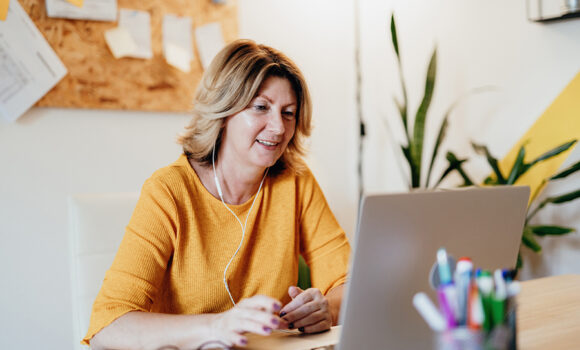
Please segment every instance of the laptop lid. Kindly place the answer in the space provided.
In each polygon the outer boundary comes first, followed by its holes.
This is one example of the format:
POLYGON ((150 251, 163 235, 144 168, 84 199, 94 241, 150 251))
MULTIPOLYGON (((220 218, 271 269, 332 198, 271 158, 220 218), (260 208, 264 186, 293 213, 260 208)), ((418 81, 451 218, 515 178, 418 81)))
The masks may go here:
POLYGON ((497 186, 410 193, 371 195, 364 197, 361 205, 357 233, 354 239, 353 250, 349 279, 341 310, 341 337, 337 349, 417 349, 432 348, 433 333, 412 305, 413 294, 424 290, 436 303, 435 292, 431 290, 428 280, 430 271, 435 262, 437 249, 445 247, 449 255, 456 257, 469 256, 476 267, 491 269, 515 267, 530 192, 529 187, 517 186, 497 186))

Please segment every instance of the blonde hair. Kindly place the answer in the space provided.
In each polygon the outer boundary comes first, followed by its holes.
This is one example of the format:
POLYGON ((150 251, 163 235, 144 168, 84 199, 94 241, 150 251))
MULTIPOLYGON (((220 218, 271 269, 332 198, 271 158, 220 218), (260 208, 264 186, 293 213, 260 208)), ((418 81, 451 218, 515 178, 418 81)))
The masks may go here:
POLYGON ((258 44, 250 40, 236 40, 228 45, 219 52, 205 72, 194 96, 193 118, 183 134, 177 138, 188 158, 206 166, 211 163, 213 149, 219 150, 225 117, 235 114, 245 109, 257 94, 262 83, 268 78, 274 76, 287 79, 293 88, 297 101, 296 122, 295 132, 283 154, 270 171, 271 174, 288 167, 299 172, 303 167, 302 156, 306 153, 305 140, 311 133, 311 118, 312 110, 310 96, 304 77, 296 65, 284 54, 270 47, 258 44))

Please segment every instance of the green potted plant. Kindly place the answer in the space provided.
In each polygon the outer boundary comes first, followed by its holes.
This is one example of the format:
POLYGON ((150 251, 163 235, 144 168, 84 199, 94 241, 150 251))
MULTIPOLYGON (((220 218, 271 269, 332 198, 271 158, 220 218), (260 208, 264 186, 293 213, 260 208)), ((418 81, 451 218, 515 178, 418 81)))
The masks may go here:
MULTIPOLYGON (((541 184, 531 196, 522 236, 522 244, 537 253, 541 252, 541 247, 535 236, 545 236, 549 235, 558 236, 576 232, 575 228, 552 225, 531 225, 531 219, 541 210, 550 204, 561 204, 570 202, 580 197, 580 188, 569 192, 546 198, 537 203, 538 194, 547 182, 564 179, 580 170, 580 161, 558 173, 543 180, 541 184)), ((574 139, 558 146, 546 152, 529 162, 525 161, 526 152, 524 144, 520 147, 516 158, 508 173, 504 173, 500 170, 498 160, 491 154, 486 146, 472 143, 473 148, 477 154, 484 155, 493 172, 484 181, 484 185, 510 185, 517 184, 518 179, 535 165, 551 158, 571 148, 578 141, 574 139)), ((475 184, 463 168, 463 164, 468 159, 460 159, 452 152, 447 152, 448 166, 437 183, 437 185, 452 172, 458 172, 463 180, 463 187, 475 184)), ((517 268, 522 266, 521 253, 518 257, 517 268)))
POLYGON ((390 23, 391 41, 396 55, 401 86, 402 94, 402 101, 395 97, 393 98, 397 107, 404 131, 406 144, 401 145, 402 153, 408 165, 410 175, 409 188, 429 188, 433 167, 440 151, 440 146, 445 138, 447 129, 449 124, 449 117, 451 113, 464 98, 471 94, 491 90, 491 87, 482 87, 474 89, 462 96, 449 106, 445 113, 437 134, 437 137, 430 158, 426 175, 424 177, 423 158, 429 156, 424 148, 425 128, 428 113, 434 93, 437 70, 437 48, 434 49, 427 68, 424 91, 420 105, 415 113, 412 125, 409 117, 408 98, 407 90, 403 72, 394 14, 392 14, 390 23))

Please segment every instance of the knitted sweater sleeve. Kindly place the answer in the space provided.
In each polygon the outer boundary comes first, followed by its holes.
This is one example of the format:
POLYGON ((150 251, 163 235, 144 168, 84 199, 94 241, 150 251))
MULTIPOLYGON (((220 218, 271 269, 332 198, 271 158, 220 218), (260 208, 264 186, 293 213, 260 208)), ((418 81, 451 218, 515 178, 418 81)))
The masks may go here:
POLYGON ((154 179, 149 179, 144 185, 139 199, 111 268, 107 271, 100 291, 94 303, 88 332, 83 340, 83 344, 88 344, 89 340, 98 332, 119 317, 131 311, 150 311, 158 293, 166 271, 168 262, 172 254, 178 227, 177 210, 175 202, 164 184, 154 179))
POLYGON ((350 246, 346 236, 329 207, 320 187, 312 174, 308 172, 300 181, 299 195, 300 201, 300 247, 301 253, 310 269, 312 286, 318 288, 324 294, 334 287, 346 282, 350 251, 350 246))

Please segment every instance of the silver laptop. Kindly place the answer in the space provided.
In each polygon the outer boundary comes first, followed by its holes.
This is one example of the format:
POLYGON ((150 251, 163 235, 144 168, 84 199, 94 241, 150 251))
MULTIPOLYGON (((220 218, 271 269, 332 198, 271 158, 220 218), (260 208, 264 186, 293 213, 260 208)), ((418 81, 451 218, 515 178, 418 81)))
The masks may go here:
POLYGON ((362 201, 357 232, 354 240, 350 276, 341 310, 341 334, 339 344, 335 347, 341 350, 364 349, 429 349, 433 347, 433 333, 413 307, 412 298, 416 292, 425 291, 435 301, 435 294, 430 288, 428 279, 430 271, 435 261, 438 248, 445 247, 448 253, 456 258, 469 256, 476 267, 490 269, 515 267, 530 191, 528 187, 504 186, 395 194, 373 195, 367 196, 362 201))

